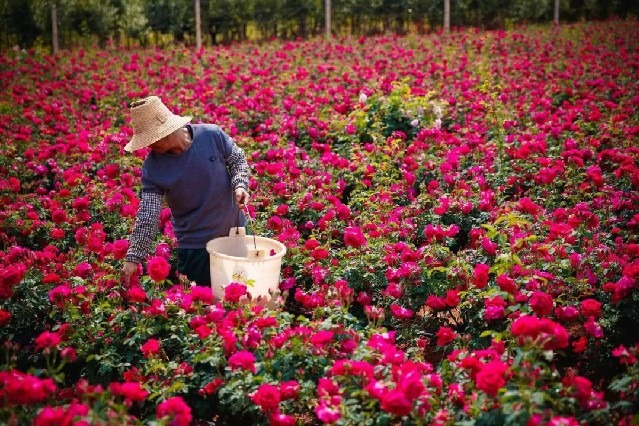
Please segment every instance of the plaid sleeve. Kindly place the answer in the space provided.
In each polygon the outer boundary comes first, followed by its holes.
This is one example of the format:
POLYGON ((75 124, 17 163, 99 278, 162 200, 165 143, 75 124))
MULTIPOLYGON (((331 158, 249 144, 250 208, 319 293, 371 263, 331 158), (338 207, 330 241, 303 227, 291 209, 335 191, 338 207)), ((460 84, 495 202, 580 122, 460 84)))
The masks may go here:
POLYGON ((139 209, 137 215, 133 231, 130 237, 130 243, 126 258, 127 261, 138 263, 142 263, 152 251, 153 245, 158 232, 159 216, 162 205, 162 195, 154 192, 142 192, 139 209))
POLYGON ((234 190, 241 187, 248 191, 249 167, 243 150, 234 143, 233 142, 231 153, 226 159, 226 163, 231 177, 231 183, 234 190))

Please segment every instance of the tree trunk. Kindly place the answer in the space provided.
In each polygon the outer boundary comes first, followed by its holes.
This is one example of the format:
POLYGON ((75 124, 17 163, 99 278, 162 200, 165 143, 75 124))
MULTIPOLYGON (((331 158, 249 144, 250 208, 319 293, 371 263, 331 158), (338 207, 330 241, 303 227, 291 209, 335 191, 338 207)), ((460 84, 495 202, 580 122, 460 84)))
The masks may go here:
POLYGON ((450 30, 450 0, 444 0, 444 31, 449 32, 450 30))
POLYGON ((57 9, 56 3, 57 2, 53 1, 51 7, 52 30, 52 45, 53 55, 57 54, 59 50, 58 35, 57 9))
POLYGON ((200 0, 195 0, 195 16, 196 38, 196 48, 198 51, 201 49, 202 45, 201 26, 200 5, 200 0))
POLYGON ((325 13, 326 39, 330 41, 331 35, 331 0, 325 0, 325 13))
POLYGON ((559 25, 559 12, 560 0, 555 0, 554 3, 554 8, 553 21, 555 25, 559 25))

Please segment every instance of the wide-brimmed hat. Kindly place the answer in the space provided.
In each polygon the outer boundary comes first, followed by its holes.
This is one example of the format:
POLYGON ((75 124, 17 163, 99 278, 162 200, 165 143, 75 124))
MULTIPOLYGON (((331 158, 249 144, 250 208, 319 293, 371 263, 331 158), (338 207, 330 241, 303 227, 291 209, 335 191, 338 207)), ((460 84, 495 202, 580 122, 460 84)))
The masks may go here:
POLYGON ((152 96, 130 103, 131 123, 134 131, 134 135, 124 148, 125 151, 131 152, 149 146, 184 126, 191 121, 192 117, 183 117, 172 113, 157 96, 152 96))

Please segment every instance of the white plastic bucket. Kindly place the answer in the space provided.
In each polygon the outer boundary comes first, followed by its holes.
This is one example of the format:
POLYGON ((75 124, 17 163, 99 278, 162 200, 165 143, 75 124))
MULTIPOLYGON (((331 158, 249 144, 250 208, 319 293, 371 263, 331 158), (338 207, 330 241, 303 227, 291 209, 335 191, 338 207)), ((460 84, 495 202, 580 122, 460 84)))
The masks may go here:
POLYGON ((244 228, 232 228, 228 237, 221 237, 209 241, 206 246, 210 259, 211 284, 214 295, 223 300, 225 287, 234 282, 247 285, 247 290, 250 294, 252 300, 262 304, 270 303, 279 290, 280 275, 282 259, 286 252, 286 247, 278 241, 264 237, 247 235, 244 228))

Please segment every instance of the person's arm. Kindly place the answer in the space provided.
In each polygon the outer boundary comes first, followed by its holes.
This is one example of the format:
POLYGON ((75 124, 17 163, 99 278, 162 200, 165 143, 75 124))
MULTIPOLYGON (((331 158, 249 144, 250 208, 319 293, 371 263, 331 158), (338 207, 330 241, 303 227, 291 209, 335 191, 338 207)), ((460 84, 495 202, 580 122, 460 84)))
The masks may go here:
POLYGON ((231 185, 234 191, 236 201, 238 206, 242 207, 248 203, 249 199, 248 187, 249 169, 247 161, 243 150, 235 144, 235 143, 228 135, 224 134, 225 144, 228 148, 229 155, 224 157, 231 179, 231 185))
POLYGON ((137 273, 139 264, 143 263, 152 250, 153 246, 158 230, 159 217, 162 205, 162 195, 154 192, 142 192, 139 209, 138 210, 135 224, 129 241, 130 245, 126 255, 122 273, 124 280, 127 284, 132 276, 137 273))
POLYGON ((233 142, 233 146, 231 150, 231 154, 226 158, 226 164, 231 177, 231 184, 234 189, 243 188, 248 191, 249 167, 243 150, 235 144, 233 142))

